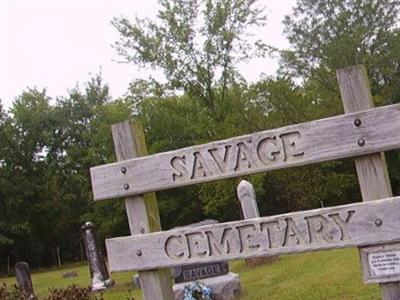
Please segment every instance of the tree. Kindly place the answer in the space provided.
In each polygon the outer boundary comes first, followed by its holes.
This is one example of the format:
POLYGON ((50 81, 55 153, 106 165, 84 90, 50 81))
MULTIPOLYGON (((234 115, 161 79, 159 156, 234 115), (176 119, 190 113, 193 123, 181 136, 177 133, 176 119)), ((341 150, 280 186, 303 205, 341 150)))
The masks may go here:
POLYGON ((319 91, 322 98, 326 98, 326 103, 336 101, 337 111, 341 111, 341 105, 338 98, 338 90, 335 75, 336 69, 358 64, 365 65, 372 82, 372 90, 377 101, 382 102, 382 97, 386 98, 383 102, 390 103, 400 96, 398 87, 393 87, 393 82, 400 80, 400 53, 398 45, 400 41, 400 37, 397 23, 400 6, 400 2, 395 0, 324 0, 320 1, 306 0, 298 0, 293 15, 284 17, 285 32, 293 49, 282 52, 282 65, 281 72, 293 76, 299 77, 306 81, 312 80, 311 86, 319 91))
MULTIPOLYGON (((22 93, 15 101, 10 111, 12 115, 6 116, 1 129, 1 171, 0 195, 2 235, 6 237, 6 248, 10 248, 15 258, 30 256, 35 264, 40 260, 39 253, 45 246, 42 239, 34 239, 34 235, 43 236, 46 231, 41 230, 44 226, 39 217, 47 214, 49 217, 47 226, 51 225, 51 217, 52 211, 50 206, 45 204, 50 202, 46 188, 46 173, 45 152, 47 143, 53 127, 48 116, 51 115, 52 110, 49 104, 49 99, 44 91, 39 91, 35 89, 31 89, 22 93), (31 253, 28 255, 28 248, 31 253)), ((43 250, 42 254, 47 253, 43 250)))
POLYGON ((219 108, 219 103, 227 100, 228 87, 240 79, 235 63, 257 56, 265 55, 267 47, 261 41, 251 42, 244 38, 251 27, 263 25, 265 20, 261 10, 253 5, 254 1, 242 0, 209 0, 202 2, 194 0, 189 1, 173 0, 161 0, 157 21, 137 18, 133 24, 126 18, 114 19, 113 24, 120 34, 120 40, 114 45, 118 52, 127 62, 132 62, 142 66, 148 66, 162 70, 168 83, 164 86, 174 91, 183 90, 189 97, 201 103, 206 107, 210 115, 217 120, 224 121, 224 111, 219 108))
MULTIPOLYGON (((298 0, 292 15, 284 17, 285 31, 292 49, 283 51, 280 72, 288 77, 301 79, 303 92, 316 112, 318 118, 325 116, 338 114, 343 111, 336 78, 336 70, 342 68, 358 64, 366 66, 371 83, 372 92, 375 101, 378 105, 399 102, 400 90, 396 84, 400 79, 400 52, 398 46, 400 42, 399 17, 400 2, 393 0, 322 0, 318 1, 308 0, 298 0)), ((354 177, 354 167, 345 160, 331 164, 322 164, 320 177, 324 180, 318 184, 325 189, 316 190, 319 196, 326 199, 339 186, 346 189, 348 198, 360 198, 354 177)), ((398 186, 399 176, 397 170, 391 170, 394 186, 398 186)), ((390 153, 389 158, 389 167, 393 168, 398 163, 393 163, 396 157, 390 153)), ((347 196, 346 193, 339 197, 347 196)))

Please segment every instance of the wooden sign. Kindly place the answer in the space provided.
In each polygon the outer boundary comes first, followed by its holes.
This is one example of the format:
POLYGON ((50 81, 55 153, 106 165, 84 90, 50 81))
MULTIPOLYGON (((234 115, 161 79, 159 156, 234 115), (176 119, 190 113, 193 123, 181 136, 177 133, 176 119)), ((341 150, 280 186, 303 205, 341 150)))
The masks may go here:
POLYGON ((91 168, 91 176, 94 198, 96 200, 126 196, 226 178, 247 174, 347 157, 383 151, 400 147, 400 139, 398 135, 400 128, 400 105, 392 105, 356 113, 339 116, 252 134, 216 142, 148 156, 136 158, 111 164, 91 168))
POLYGON ((329 249, 369 245, 400 241, 400 198, 390 198, 382 200, 287 214, 226 223, 203 226, 195 228, 185 228, 137 236, 123 237, 106 240, 110 269, 116 271, 139 270, 179 266, 185 264, 214 262, 225 260, 277 255, 329 249))

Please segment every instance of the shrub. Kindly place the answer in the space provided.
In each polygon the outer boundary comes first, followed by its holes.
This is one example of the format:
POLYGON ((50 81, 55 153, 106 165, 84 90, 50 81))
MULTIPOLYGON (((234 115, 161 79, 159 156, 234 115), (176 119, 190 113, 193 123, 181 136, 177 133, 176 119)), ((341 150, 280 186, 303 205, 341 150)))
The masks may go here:
POLYGON ((85 288, 74 284, 68 286, 64 288, 54 288, 49 290, 49 296, 44 300, 104 300, 103 296, 102 294, 98 295, 91 294, 91 290, 90 287, 85 288))
POLYGON ((21 289, 15 284, 10 287, 6 287, 8 286, 4 283, 3 282, 0 286, 0 299, 3 300, 25 300, 21 289))

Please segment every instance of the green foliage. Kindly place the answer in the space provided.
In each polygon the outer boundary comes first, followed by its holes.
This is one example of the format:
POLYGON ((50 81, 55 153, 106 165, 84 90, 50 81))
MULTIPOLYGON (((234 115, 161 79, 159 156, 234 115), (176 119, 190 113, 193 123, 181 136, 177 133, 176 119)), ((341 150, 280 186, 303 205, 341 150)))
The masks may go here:
MULTIPOLYGON (((282 51, 282 67, 281 72, 300 77, 304 80, 312 80, 317 84, 319 90, 337 94, 337 88, 335 73, 337 69, 358 64, 365 65, 371 79, 373 94, 380 96, 375 100, 387 103, 394 102, 399 95, 399 88, 394 88, 390 82, 398 81, 399 75, 400 52, 398 47, 399 41, 399 32, 397 24, 400 2, 392 0, 333 0, 314 1, 310 0, 298 0, 293 15, 284 17, 285 32, 291 45, 292 50, 282 51)), ((336 96, 337 112, 341 112, 341 105, 336 96)), ((322 93, 322 97, 326 97, 326 93, 322 93)))
POLYGON ((114 19, 113 24, 120 34, 120 40, 114 45, 119 54, 129 62, 162 70, 167 81, 165 87, 172 90, 183 90, 188 96, 203 104, 214 118, 221 119, 217 109, 218 97, 225 101, 227 89, 238 79, 236 63, 257 56, 264 55, 267 47, 260 41, 250 42, 246 35, 251 27, 257 27, 263 25, 265 20, 261 10, 251 5, 253 1, 241 0, 209 0, 202 2, 194 0, 188 1, 172 0, 161 0, 157 21, 146 19, 136 19, 134 23, 125 18, 114 19))
POLYGON ((45 300, 68 300, 72 299, 81 300, 104 300, 103 294, 97 295, 91 293, 91 291, 90 287, 84 288, 74 284, 73 284, 63 288, 51 288, 49 291, 49 296, 44 299, 45 300))
POLYGON ((56 248, 60 246, 63 261, 72 261, 80 258, 80 248, 81 238, 79 229, 87 217, 92 217, 94 222, 100 224, 100 236, 120 231, 126 221, 119 202, 107 206, 108 215, 115 213, 118 217, 109 217, 110 223, 100 221, 96 214, 96 208, 93 204, 89 173, 90 167, 114 160, 110 125, 129 118, 131 114, 130 106, 122 100, 109 102, 108 87, 102 83, 101 76, 96 76, 87 83, 84 94, 77 89, 70 91, 68 97, 56 99, 55 105, 51 105, 45 91, 27 90, 17 98, 8 114, 0 111, 0 221, 0 257, 11 257, 11 264, 21 259, 28 260, 31 266, 51 264, 56 262, 56 248))
MULTIPOLYGON (((375 284, 364 285, 361 279, 358 250, 352 249, 333 250, 282 256, 280 260, 273 263, 250 268, 244 260, 230 261, 230 271, 239 274, 243 291, 240 300, 264 300, 268 294, 268 299, 277 300, 291 300, 296 299, 319 300, 323 299, 338 300, 350 299, 367 300, 376 300, 380 299, 379 285, 375 284)), ((133 295, 136 300, 142 299, 141 291, 136 289, 129 293, 128 292, 131 287, 131 279, 133 274, 128 271, 111 274, 116 283, 112 289, 104 291, 104 298, 108 300, 126 300, 133 295)), ((66 286, 65 279, 61 278, 59 270, 42 270, 44 271, 32 274, 34 289, 40 299, 46 297, 49 288, 66 286)), ((69 284, 78 284, 85 287, 91 281, 87 265, 63 270, 74 270, 78 272, 78 277, 68 279, 69 284)), ((0 278, 0 282, 6 281, 10 285, 15 282, 15 278, 0 278)))
MULTIPOLYGON (((34 267, 56 262, 56 247, 61 247, 63 261, 80 259, 80 229, 82 222, 90 220, 96 224, 100 239, 129 234, 123 201, 105 201, 95 204, 92 199, 89 171, 90 167, 115 161, 110 125, 134 117, 143 122, 149 154, 157 153, 335 115, 343 112, 335 77, 335 69, 360 63, 367 67, 376 104, 397 102, 400 95, 398 83, 400 79, 400 31, 397 23, 400 4, 393 0, 320 0, 298 0, 293 15, 285 18, 286 33, 292 48, 282 52, 282 62, 278 77, 266 77, 249 84, 240 75, 236 67, 238 62, 266 54, 269 48, 260 41, 252 41, 247 34, 265 23, 265 17, 255 1, 241 0, 172 1, 162 0, 157 20, 136 19, 133 23, 123 17, 112 22, 120 34, 120 41, 114 45, 118 52, 128 62, 162 70, 166 80, 163 84, 151 78, 132 82, 125 98, 111 101, 107 85, 102 82, 101 76, 96 76, 87 83, 83 91, 77 88, 69 91, 67 95, 51 101, 44 90, 28 89, 17 98, 9 112, 5 112, 0 102, 0 261, 5 266, 5 258, 11 257, 11 263, 24 258, 34 267)), ((342 204, 360 199, 352 160, 344 160, 243 177, 254 184, 261 215, 342 204)), ((211 217, 223 221, 239 219, 240 205, 236 198, 236 186, 242 177, 161 192, 157 195, 164 229, 195 222, 211 217)), ((398 153, 392 152, 387 156, 394 186, 398 186, 400 175, 397 167, 400 159, 398 153)))
POLYGON ((10 287, 6 287, 8 286, 4 283, 3 282, 0 286, 0 299, 5 300, 25 300, 25 298, 21 289, 15 284, 10 287))

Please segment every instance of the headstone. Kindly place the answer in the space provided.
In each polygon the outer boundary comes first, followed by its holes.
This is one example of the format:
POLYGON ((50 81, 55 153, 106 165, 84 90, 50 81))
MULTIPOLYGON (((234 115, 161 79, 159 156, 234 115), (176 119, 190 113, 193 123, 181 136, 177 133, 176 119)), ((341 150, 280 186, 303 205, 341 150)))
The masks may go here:
POLYGON ((180 283, 184 282, 193 281, 201 279, 214 277, 223 275, 229 273, 229 264, 225 260, 221 262, 212 263, 196 264, 192 264, 174 268, 173 276, 176 283, 180 283))
MULTIPOLYGON (((255 192, 253 185, 249 182, 245 180, 242 180, 237 187, 237 194, 239 201, 240 201, 244 219, 251 219, 260 217, 260 215, 256 199, 255 192)), ((265 257, 260 257, 245 259, 246 265, 251 268, 256 267, 260 265, 268 264, 278 260, 281 258, 278 256, 267 256, 265 257)))
MULTIPOLYGON (((172 276, 174 277, 175 283, 179 283, 192 281, 207 278, 223 275, 229 273, 229 265, 227 261, 220 261, 222 262, 207 263, 195 264, 183 265, 172 269, 172 276)), ((207 219, 202 221, 184 226, 185 227, 198 227, 213 224, 219 223, 217 220, 207 219)), ((181 228, 183 227, 177 227, 174 229, 181 228)))
MULTIPOLYGON (((216 261, 218 262, 206 263, 188 264, 173 268, 172 274, 176 283, 173 287, 175 298, 177 300, 183 300, 184 296, 183 294, 185 286, 194 281, 199 281, 211 289, 212 299, 215 300, 233 300, 238 298, 241 293, 241 286, 239 278, 239 275, 229 272, 229 263, 226 261, 216 261)), ((200 222, 191 224, 184 227, 198 227, 220 223, 216 220, 208 219, 200 222)))
MULTIPOLYGON (((229 272, 227 275, 220 276, 199 280, 200 283, 211 289, 211 298, 214 300, 234 300, 239 298, 241 294, 241 285, 239 275, 234 273, 229 272)), ((176 300, 184 300, 184 292, 185 286, 190 283, 184 283, 174 284, 173 288, 176 300)))
POLYGON ((77 277, 78 275, 76 271, 70 271, 72 272, 67 272, 62 274, 62 278, 68 278, 77 277))
POLYGON ((132 278, 132 283, 135 288, 140 289, 141 289, 140 278, 138 274, 135 274, 132 278))
POLYGON ((110 277, 103 257, 100 253, 96 240, 94 230, 94 225, 90 222, 86 222, 81 228, 85 245, 86 253, 89 265, 90 273, 92 281, 91 289, 94 291, 106 289, 114 285, 114 281, 110 277))
POLYGON ((18 287, 22 290, 25 299, 27 299, 31 300, 36 299, 36 298, 34 294, 32 282, 30 274, 29 265, 25 262, 19 262, 15 264, 16 279, 18 287))

